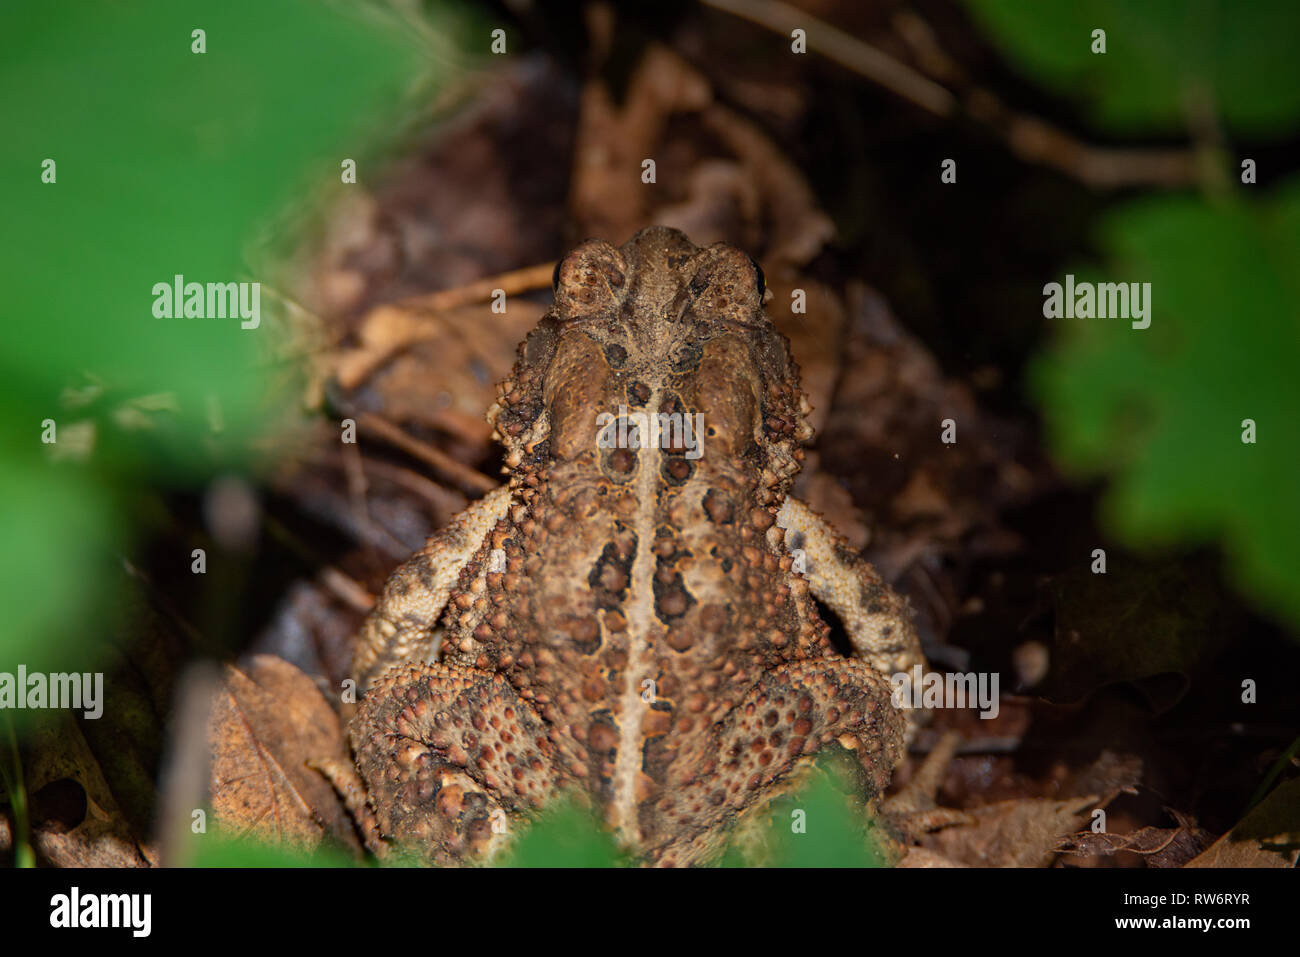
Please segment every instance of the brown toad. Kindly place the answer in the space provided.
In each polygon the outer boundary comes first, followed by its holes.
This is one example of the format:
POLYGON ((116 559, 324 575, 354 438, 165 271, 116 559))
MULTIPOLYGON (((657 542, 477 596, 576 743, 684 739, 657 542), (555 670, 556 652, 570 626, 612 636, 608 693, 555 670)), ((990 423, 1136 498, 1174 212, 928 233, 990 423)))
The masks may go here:
POLYGON ((787 343, 763 312, 763 277, 749 256, 725 243, 699 249, 674 229, 646 228, 621 248, 590 240, 565 257, 555 271, 555 305, 520 347, 517 363, 488 416, 507 453, 510 482, 473 505, 393 573, 357 642, 353 669, 367 692, 349 731, 378 840, 408 847, 436 863, 480 859, 498 849, 516 816, 574 785, 589 793, 622 843, 656 865, 705 863, 722 848, 728 828, 779 795, 818 750, 833 743, 852 752, 863 767, 867 799, 874 799, 901 758, 907 720, 890 702, 889 676, 923 662, 905 603, 809 509, 787 495, 812 430, 787 343), (852 644, 851 657, 836 651, 814 597, 838 614, 852 644))

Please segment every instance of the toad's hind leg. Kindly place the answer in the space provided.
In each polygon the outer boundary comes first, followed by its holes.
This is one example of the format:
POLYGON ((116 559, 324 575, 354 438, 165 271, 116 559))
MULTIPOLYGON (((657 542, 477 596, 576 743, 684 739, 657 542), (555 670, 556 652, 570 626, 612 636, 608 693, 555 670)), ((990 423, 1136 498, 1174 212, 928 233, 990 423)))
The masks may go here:
POLYGON ((819 514, 795 498, 788 497, 777 514, 777 525, 785 531, 785 546, 796 558, 795 568, 803 573, 814 596, 837 614, 845 626, 855 656, 868 662, 879 672, 886 675, 908 672, 916 665, 925 666, 925 661, 906 600, 886 585, 872 566, 854 551, 819 514))
POLYGON ((544 801, 563 780, 544 722, 502 676, 468 668, 431 664, 392 668, 376 681, 349 727, 353 750, 381 836, 402 851, 413 851, 425 860, 445 864, 489 857, 507 842, 513 816, 544 801))
POLYGON ((503 485, 471 505, 446 526, 428 540, 425 547, 396 569, 386 581, 383 592, 365 622, 354 649, 353 672, 364 689, 389 667, 403 661, 424 662, 432 660, 437 650, 437 622, 463 569, 480 550, 493 527, 506 515, 511 499, 509 488, 503 485))
POLYGON ((863 797, 872 801, 881 795, 903 753, 903 723, 894 712, 889 681, 865 662, 849 657, 792 662, 764 673, 753 688, 717 722, 696 748, 684 752, 671 764, 673 785, 656 805, 658 842, 650 842, 651 861, 665 866, 704 863, 719 853, 718 841, 728 820, 748 821, 752 812, 761 812, 769 799, 782 795, 784 784, 793 784, 817 751, 837 745, 850 753, 862 770, 863 797))

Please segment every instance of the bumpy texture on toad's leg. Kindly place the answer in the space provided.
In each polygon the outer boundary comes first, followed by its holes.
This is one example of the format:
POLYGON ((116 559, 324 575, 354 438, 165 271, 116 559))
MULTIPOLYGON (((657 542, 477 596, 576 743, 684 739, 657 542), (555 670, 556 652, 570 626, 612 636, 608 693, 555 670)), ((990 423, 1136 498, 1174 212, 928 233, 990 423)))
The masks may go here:
POLYGON ((864 560, 812 509, 793 497, 788 497, 777 514, 777 525, 785 531, 785 546, 796 558, 796 569, 806 577, 813 595, 834 611, 843 622, 856 656, 868 662, 879 672, 887 676, 908 671, 914 666, 926 664, 912 621, 907 601, 887 586, 869 563, 864 560))
POLYGON ((365 847, 379 857, 388 851, 380 836, 376 819, 372 809, 368 803, 364 782, 351 762, 331 757, 307 760, 307 765, 322 775, 331 785, 347 811, 365 847))
POLYGON ((375 682, 350 727, 351 745, 383 838, 432 862, 444 864, 491 856, 508 838, 510 817, 547 799, 565 780, 543 722, 502 676, 468 668, 431 664, 393 668, 375 682))
POLYGON ((365 621, 354 650, 353 671, 363 689, 388 668, 402 661, 431 661, 437 650, 436 625, 463 568, 481 548, 487 535, 508 510, 511 500, 510 488, 502 486, 471 505, 444 528, 429 539, 425 547, 396 569, 388 578, 381 596, 365 621))
POLYGON ((668 865, 704 863, 720 850, 716 843, 724 824, 738 813, 762 808, 781 791, 772 786, 804 766, 818 750, 836 743, 851 752, 863 768, 868 801, 881 795, 903 753, 902 723, 893 716, 889 681, 865 662, 850 657, 795 662, 764 673, 743 699, 723 716, 700 749, 681 753, 671 764, 671 787, 649 810, 647 821, 654 821, 655 836, 647 835, 653 862, 668 865))

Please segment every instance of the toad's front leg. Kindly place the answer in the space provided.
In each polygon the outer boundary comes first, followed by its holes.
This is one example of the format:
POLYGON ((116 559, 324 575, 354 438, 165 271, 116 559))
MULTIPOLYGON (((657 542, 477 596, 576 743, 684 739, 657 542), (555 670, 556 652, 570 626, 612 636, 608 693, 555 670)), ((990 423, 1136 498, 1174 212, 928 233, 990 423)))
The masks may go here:
POLYGON ((350 727, 352 746, 380 834, 387 841, 435 863, 449 864, 490 857, 507 842, 513 817, 549 798, 563 778, 544 722, 501 676, 473 669, 436 664, 415 664, 391 669, 372 685, 350 727))
POLYGON ((788 496, 778 513, 776 526, 785 530, 785 548, 803 562, 795 567, 806 577, 812 594, 837 614, 843 623, 857 658, 864 660, 885 676, 909 672, 915 665, 926 665, 907 602, 883 581, 872 566, 853 550, 820 515, 799 500, 788 496))
POLYGON ((356 642, 353 658, 353 672, 363 689, 391 666, 404 662, 427 662, 433 660, 438 650, 437 623, 465 566, 482 553, 487 536, 506 514, 511 502, 509 486, 502 486, 471 505, 429 539, 425 547, 396 569, 387 580, 382 594, 366 620, 356 642))

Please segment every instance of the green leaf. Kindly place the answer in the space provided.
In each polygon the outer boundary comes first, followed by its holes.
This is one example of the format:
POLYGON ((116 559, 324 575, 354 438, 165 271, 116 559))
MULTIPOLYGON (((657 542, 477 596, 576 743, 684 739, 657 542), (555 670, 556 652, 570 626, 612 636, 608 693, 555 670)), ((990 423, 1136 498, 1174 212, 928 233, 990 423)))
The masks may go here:
POLYGON ((239 318, 156 318, 153 287, 178 275, 197 282, 262 282, 264 265, 246 253, 255 237, 272 232, 290 200, 299 211, 338 185, 341 159, 369 157, 403 106, 404 94, 425 71, 413 44, 366 5, 342 6, 307 0, 229 0, 201 7, 165 0, 57 5, 35 0, 12 0, 0 6, 0 115, 0 249, 6 283, 0 307, 0 440, 5 450, 0 482, 6 549, 0 564, 0 597, 10 616, 0 635, 0 670, 43 649, 78 649, 104 586, 104 567, 112 553, 130 549, 120 511, 138 485, 196 481, 247 462, 252 439, 277 409, 292 407, 293 398, 271 387, 272 291, 261 287, 261 325, 243 330, 239 318), (76 425, 90 438, 81 455, 70 455, 76 425), (43 421, 56 423, 58 443, 42 444, 43 421), (206 53, 192 53, 194 29, 206 30, 206 53), (55 182, 41 181, 46 159, 55 162, 55 182))
POLYGON ((1295 42, 1300 33, 1300 5, 1290 0, 1252 0, 1243 4, 1224 0, 1140 0, 1074 0, 1050 3, 1031 0, 967 0, 968 8, 1009 59, 1032 78, 1083 103, 1096 123, 1111 130, 1183 130, 1189 104, 1200 103, 1223 117, 1229 127, 1241 133, 1265 135, 1285 134, 1300 115, 1300 57, 1295 56, 1295 42), (1092 30, 1106 30, 1106 53, 1092 53, 1092 30))
POLYGON ((0 550, 0 579, 5 595, 6 621, 0 632, 0 672, 13 673, 19 663, 33 671, 86 670, 68 651, 84 645, 77 633, 59 635, 62 641, 50 641, 50 622, 80 622, 103 601, 106 583, 113 580, 114 561, 111 549, 120 531, 113 509, 113 497, 82 473, 51 468, 27 458, 9 461, 0 472, 0 501, 5 502, 5 547, 0 550))
MULTIPOLYGON (((143 0, 129 4, 79 4, 67 10, 39 2, 7 3, 0 20, 0 84, 12 93, 0 102, 0 126, 7 140, 0 164, 5 215, 0 221, 8 277, 0 335, 0 369, 10 394, 26 400, 32 413, 54 414, 60 389, 79 384, 88 369, 111 395, 167 394, 173 401, 151 436, 178 470, 203 460, 201 443, 214 402, 229 433, 246 436, 265 416, 266 372, 258 364, 270 323, 242 330, 238 319, 161 319, 153 316, 153 285, 181 274, 195 282, 263 281, 244 257, 245 246, 292 195, 315 195, 338 181, 339 161, 367 149, 365 117, 385 104, 396 104, 414 69, 412 50, 374 25, 326 4, 285 0, 231 0, 199 10, 166 0, 143 0), (206 29, 207 53, 191 53, 191 31, 206 29), (55 160, 57 182, 42 182, 42 162, 55 160)), ((23 439, 36 435, 28 422, 23 439)))
POLYGON ((609 832, 601 827, 590 811, 573 800, 564 800, 543 812, 520 835, 499 862, 498 867, 614 867, 626 863, 626 856, 618 848, 609 832))
POLYGON ((253 839, 239 838, 219 830, 208 834, 195 836, 192 842, 194 858, 190 866, 216 868, 228 868, 267 867, 271 868, 332 867, 356 867, 356 863, 339 852, 331 849, 321 848, 311 851, 276 845, 253 839))
POLYGON ((860 772, 843 756, 821 757, 792 794, 774 801, 754 828, 735 836, 722 862, 724 866, 823 867, 843 868, 884 867, 889 863, 877 839, 875 819, 869 816, 858 797, 859 789, 851 784, 860 772))
MULTIPOLYGON (((793 794, 773 802, 766 810, 747 822, 745 834, 736 838, 718 863, 724 866, 839 867, 878 867, 888 862, 874 840, 875 822, 864 813, 856 786, 850 784, 858 773, 842 755, 840 760, 825 758, 809 769, 793 794), (798 829, 791 825, 798 818, 798 829)), ((545 810, 520 835, 496 865, 507 867, 612 867, 636 864, 635 858, 619 848, 609 831, 578 800, 566 799, 545 810)))
POLYGON ((1300 621, 1300 453, 1300 184, 1295 180, 1269 197, 1216 206, 1192 197, 1148 198, 1119 207, 1104 218, 1100 238, 1112 262, 1106 280, 1151 282, 1151 328, 1135 331, 1125 319, 1059 319, 1056 346, 1031 369, 1031 385, 1041 401, 1056 455, 1077 475, 1110 475, 1113 480, 1103 506, 1108 526, 1132 545, 1221 542, 1233 577, 1262 607, 1291 622, 1300 621), (1243 443, 1243 420, 1255 422, 1257 442, 1243 443))

